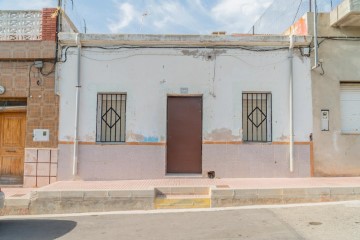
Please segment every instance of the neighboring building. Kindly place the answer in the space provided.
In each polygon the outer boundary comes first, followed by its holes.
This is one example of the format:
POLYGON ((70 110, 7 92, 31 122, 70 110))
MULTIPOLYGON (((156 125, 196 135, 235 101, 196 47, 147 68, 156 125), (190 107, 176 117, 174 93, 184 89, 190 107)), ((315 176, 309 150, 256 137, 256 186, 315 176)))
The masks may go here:
MULTIPOLYGON (((314 127, 313 133, 314 149, 314 176, 360 176, 360 60, 360 0, 345 0, 336 8, 330 13, 322 13, 318 15, 319 57, 319 67, 311 72, 312 84, 314 127)), ((313 35, 313 14, 309 13, 302 18, 292 29, 295 34, 313 35)), ((312 66, 316 65, 313 60, 312 66)))
POLYGON ((215 171, 216 177, 309 177, 311 173, 311 150, 312 116, 310 58, 301 55, 299 48, 308 47, 312 37, 294 37, 294 53, 291 59, 290 42, 287 36, 171 35, 113 35, 60 33, 59 37, 65 61, 58 65, 60 103, 58 180, 67 180, 75 178, 89 180, 142 179, 176 176, 207 176, 208 171, 215 171), (291 126, 290 83, 293 77, 293 109, 294 149, 293 172, 290 172, 291 126))
POLYGON ((22 184, 29 187, 42 186, 56 181, 57 171, 58 117, 59 98, 55 93, 55 71, 56 35, 57 24, 56 9, 44 9, 39 11, 0 11, 0 184, 22 184))

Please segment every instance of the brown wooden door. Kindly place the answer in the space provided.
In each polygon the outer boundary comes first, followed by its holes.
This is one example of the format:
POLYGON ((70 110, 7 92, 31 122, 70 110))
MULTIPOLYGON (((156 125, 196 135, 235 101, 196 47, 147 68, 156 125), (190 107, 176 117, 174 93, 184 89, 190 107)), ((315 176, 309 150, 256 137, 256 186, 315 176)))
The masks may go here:
POLYGON ((26 113, 0 113, 0 176, 3 180, 4 177, 22 177, 24 169, 24 158, 25 136, 25 131, 26 113))
POLYGON ((202 169, 202 97, 168 97, 167 114, 167 173, 201 173, 202 169))

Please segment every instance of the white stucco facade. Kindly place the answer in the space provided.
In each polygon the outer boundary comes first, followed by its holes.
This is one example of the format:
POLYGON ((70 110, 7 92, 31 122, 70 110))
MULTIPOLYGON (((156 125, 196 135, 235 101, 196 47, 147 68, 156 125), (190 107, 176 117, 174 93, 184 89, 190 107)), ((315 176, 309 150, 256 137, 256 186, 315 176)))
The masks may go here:
MULTIPOLYGON (((310 175, 310 143, 309 136, 312 132, 312 106, 310 60, 295 49, 293 61, 294 101, 293 107, 294 115, 295 169, 293 173, 288 170, 289 152, 289 108, 289 90, 290 68, 289 50, 285 49, 273 51, 251 51, 239 48, 233 41, 231 45, 217 46, 189 46, 164 44, 156 46, 141 45, 111 46, 111 40, 107 45, 83 46, 81 52, 79 123, 79 176, 85 179, 126 179, 161 178, 166 176, 166 119, 167 96, 172 95, 201 95, 203 100, 203 174, 213 169, 219 177, 289 177, 310 175), (96 143, 97 93, 126 93, 126 143, 108 145, 96 143), (261 92, 272 93, 271 113, 272 141, 268 143, 247 143, 243 141, 242 126, 242 92, 261 92), (180 89, 187 89, 187 94, 182 93, 180 89)), ((60 98, 59 144, 59 180, 71 178, 72 144, 74 140, 75 104, 75 94, 77 82, 77 49, 71 46, 66 53, 67 61, 59 65, 57 79, 60 98)), ((251 48, 257 48, 255 43, 251 48)))

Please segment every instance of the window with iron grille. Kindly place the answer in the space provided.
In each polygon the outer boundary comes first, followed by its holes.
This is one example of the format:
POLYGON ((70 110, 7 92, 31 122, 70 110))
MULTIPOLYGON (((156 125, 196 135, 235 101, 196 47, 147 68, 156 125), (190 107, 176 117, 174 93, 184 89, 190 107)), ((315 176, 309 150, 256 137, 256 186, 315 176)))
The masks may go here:
POLYGON ((97 142, 125 142, 125 138, 126 104, 126 94, 121 93, 99 93, 97 96, 97 142))
POLYGON ((242 107, 243 115, 242 113, 243 135, 243 140, 250 142, 271 142, 272 140, 271 112, 271 99, 272 101, 271 93, 255 93, 247 92, 242 94, 242 107))

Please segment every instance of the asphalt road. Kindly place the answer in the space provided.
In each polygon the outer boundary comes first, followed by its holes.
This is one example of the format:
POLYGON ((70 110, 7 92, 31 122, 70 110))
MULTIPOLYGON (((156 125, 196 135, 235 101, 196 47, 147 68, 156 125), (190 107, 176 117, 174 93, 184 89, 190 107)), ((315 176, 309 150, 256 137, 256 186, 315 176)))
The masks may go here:
POLYGON ((297 206, 281 206, 261 208, 245 208, 213 210, 186 212, 163 211, 115 213, 108 214, 101 213, 89 215, 81 215, 29 217, 24 218, 16 217, 0 217, 0 240, 15 239, 19 240, 46 239, 97 239, 119 239, 123 240, 132 239, 176 240, 181 239, 202 239, 206 240, 221 239, 256 239, 279 240, 284 239, 289 240, 293 239, 336 240, 353 240, 360 239, 360 201, 343 203, 297 206))

